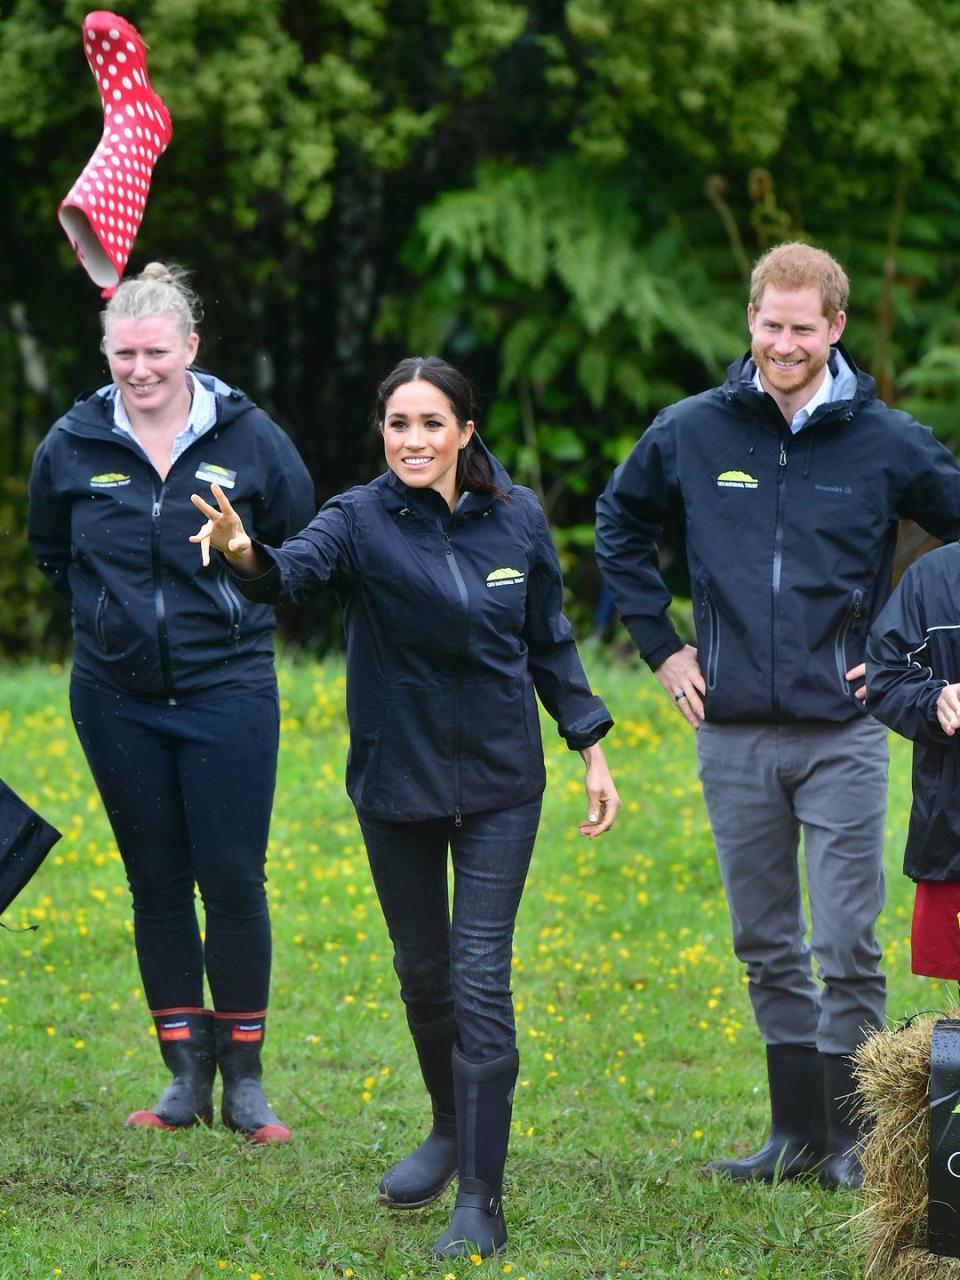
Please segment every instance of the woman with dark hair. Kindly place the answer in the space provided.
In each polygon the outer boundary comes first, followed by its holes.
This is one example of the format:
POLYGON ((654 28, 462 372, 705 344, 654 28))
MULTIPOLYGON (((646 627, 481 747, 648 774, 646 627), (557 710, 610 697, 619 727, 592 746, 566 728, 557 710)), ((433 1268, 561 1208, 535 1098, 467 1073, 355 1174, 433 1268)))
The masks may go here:
POLYGON ((434 1247, 437 1256, 489 1255, 505 1247, 506 1229, 500 1201, 518 1060, 510 983, 512 932, 537 829, 545 780, 536 693, 567 740, 585 759, 588 818, 579 831, 594 839, 612 825, 620 803, 598 742, 613 723, 603 703, 590 690, 563 610, 561 573, 543 512, 532 491, 515 486, 475 433, 470 385, 456 369, 436 358, 402 360, 380 386, 374 412, 389 469, 377 479, 331 499, 304 530, 274 551, 249 536, 225 495, 214 485, 219 510, 193 496, 208 521, 195 536, 223 553, 243 594, 258 601, 299 600, 325 586, 337 591, 345 607, 348 715, 351 739, 346 775, 391 939, 407 1018, 433 1108, 433 1127, 422 1145, 383 1175, 379 1197, 393 1208, 415 1208, 437 1197, 459 1171, 459 1188, 451 1225, 434 1247), (455 873, 452 920, 447 897, 447 851, 455 873))

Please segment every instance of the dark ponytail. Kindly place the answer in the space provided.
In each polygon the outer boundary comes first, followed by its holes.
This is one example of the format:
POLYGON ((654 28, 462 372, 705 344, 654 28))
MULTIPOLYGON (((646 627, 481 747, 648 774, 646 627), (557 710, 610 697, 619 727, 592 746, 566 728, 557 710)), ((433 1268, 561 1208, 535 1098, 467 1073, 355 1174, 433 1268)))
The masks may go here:
MULTIPOLYGON (((460 371, 438 357, 417 357, 402 359, 382 381, 378 389, 374 411, 374 426, 382 433, 384 428, 386 407, 390 398, 399 387, 413 381, 424 380, 436 387, 449 401, 457 422, 461 428, 474 418, 474 399, 473 390, 468 380, 460 371)), ((467 490, 506 498, 506 490, 495 483, 488 458, 476 442, 476 434, 460 452, 457 460, 456 481, 458 493, 467 490)))

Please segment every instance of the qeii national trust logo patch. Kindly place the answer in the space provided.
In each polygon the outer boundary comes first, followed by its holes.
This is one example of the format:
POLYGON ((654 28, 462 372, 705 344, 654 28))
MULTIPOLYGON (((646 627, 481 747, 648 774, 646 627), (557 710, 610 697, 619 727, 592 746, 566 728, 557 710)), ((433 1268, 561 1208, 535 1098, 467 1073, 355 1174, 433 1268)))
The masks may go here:
POLYGON ((720 473, 717 477, 717 486, 724 488, 747 489, 756 489, 758 485, 758 480, 745 472, 737 470, 730 470, 720 473))
POLYGON ((525 574, 521 571, 508 567, 503 567, 491 571, 486 577, 486 585, 491 588, 522 584, 525 580, 525 574))

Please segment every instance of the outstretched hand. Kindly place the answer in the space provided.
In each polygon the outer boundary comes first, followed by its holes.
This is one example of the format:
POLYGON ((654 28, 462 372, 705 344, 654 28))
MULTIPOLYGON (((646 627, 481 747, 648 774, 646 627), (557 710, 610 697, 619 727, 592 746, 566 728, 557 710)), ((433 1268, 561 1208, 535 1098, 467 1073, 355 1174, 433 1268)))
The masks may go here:
POLYGON ((210 547, 220 551, 240 567, 252 551, 252 543, 243 526, 242 522, 219 485, 213 482, 211 489, 219 509, 213 507, 197 494, 191 495, 191 502, 206 518, 206 522, 195 535, 190 536, 189 541, 200 546, 203 566, 210 564, 210 547))

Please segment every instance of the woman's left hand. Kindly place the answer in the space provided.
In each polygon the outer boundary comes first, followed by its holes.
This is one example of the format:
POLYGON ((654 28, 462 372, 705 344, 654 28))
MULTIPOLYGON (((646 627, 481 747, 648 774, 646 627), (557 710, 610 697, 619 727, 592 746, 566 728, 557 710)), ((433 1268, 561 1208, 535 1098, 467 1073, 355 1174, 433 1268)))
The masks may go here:
POLYGON ((599 743, 580 751, 586 766, 585 787, 588 799, 588 821, 579 825, 580 834, 594 840, 613 825, 620 806, 620 800, 601 747, 599 743))

